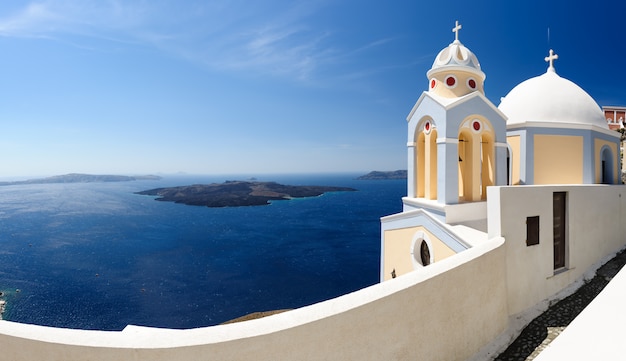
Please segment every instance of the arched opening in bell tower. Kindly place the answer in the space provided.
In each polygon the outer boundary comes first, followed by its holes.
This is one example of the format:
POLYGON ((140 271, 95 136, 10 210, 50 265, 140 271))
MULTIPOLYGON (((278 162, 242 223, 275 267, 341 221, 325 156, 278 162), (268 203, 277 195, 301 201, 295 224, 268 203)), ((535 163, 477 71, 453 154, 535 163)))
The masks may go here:
POLYGON ((426 198, 432 200, 437 199, 437 145, 436 141, 437 137, 437 132, 434 128, 429 135, 427 135, 428 144, 428 148, 427 156, 429 160, 428 165, 428 173, 429 179, 427 183, 427 189, 426 198))
POLYGON ((423 198, 425 194, 425 136, 423 131, 418 131, 416 136, 415 159, 416 164, 414 168, 416 184, 415 189, 416 189, 415 196, 419 198, 423 198))
POLYGON ((431 119, 426 119, 422 122, 421 126, 417 128, 415 137, 416 141, 415 153, 415 163, 416 197, 430 199, 437 199, 437 131, 431 119))
POLYGON ((496 171, 494 133, 490 125, 487 121, 479 119, 470 119, 462 123, 458 137, 458 177, 459 181, 458 190, 460 202, 469 202, 486 200, 486 188, 495 184, 495 179, 496 171))

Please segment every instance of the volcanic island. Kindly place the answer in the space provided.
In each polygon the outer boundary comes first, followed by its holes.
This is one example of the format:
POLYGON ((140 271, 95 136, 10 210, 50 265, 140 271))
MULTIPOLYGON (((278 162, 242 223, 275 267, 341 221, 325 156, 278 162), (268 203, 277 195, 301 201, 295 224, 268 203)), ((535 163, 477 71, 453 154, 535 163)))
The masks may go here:
POLYGON ((198 184, 182 186, 159 188, 138 192, 135 194, 157 196, 156 201, 166 201, 190 205, 212 207, 231 207, 248 206, 269 205, 270 201, 319 196, 328 192, 357 191, 353 188, 329 186, 299 186, 285 185, 274 182, 240 181, 227 181, 223 183, 198 184))

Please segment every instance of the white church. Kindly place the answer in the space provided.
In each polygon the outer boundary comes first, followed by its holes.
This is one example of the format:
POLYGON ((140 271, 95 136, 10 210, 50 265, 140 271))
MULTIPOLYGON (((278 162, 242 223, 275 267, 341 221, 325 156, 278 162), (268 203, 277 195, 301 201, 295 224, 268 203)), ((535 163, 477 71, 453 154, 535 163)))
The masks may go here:
MULTIPOLYGON (((130 325, 120 332, 63 329, 0 321, 0 347, 3 357, 12 360, 417 360, 488 360, 498 356, 532 319, 547 309, 550 303, 571 294, 603 264, 626 246, 626 186, 621 185, 619 133, 609 130, 601 110, 592 97, 574 83, 556 74, 557 55, 550 49, 545 73, 522 82, 505 96, 497 107, 484 96, 484 74, 476 56, 459 41, 460 24, 455 24, 453 41, 439 53, 427 75, 428 85, 407 117, 408 182, 402 212, 381 218, 381 248, 380 283, 343 296, 301 308, 250 321, 188 330, 157 329, 130 325)), ((543 351, 536 360, 591 359, 614 359, 623 341, 602 334, 603 346, 594 337, 543 351), (572 353, 568 357, 558 353, 559 349, 572 353), (582 356, 591 349, 593 356, 582 356)), ((575 326, 578 318, 553 342, 570 338, 570 329, 595 332, 592 326, 575 326)), ((606 289, 618 282, 626 290, 626 271, 619 273, 606 289)), ((600 322, 609 318, 619 318, 623 311, 592 317, 600 322)), ((616 293, 626 301, 626 293, 616 293)))
MULTIPOLYGON (((428 90, 423 92, 408 116, 408 185, 402 213, 382 219, 382 281, 443 259, 471 247, 477 238, 454 233, 454 225, 462 225, 487 233, 489 221, 487 214, 488 187, 514 185, 550 185, 621 184, 620 134, 609 129, 602 110, 591 96, 574 83, 558 75, 554 63, 559 57, 551 50, 545 60, 548 64, 546 73, 523 82, 511 90, 497 107, 485 97, 483 85, 485 76, 475 55, 459 41, 460 24, 456 23, 454 41, 439 53, 428 73, 428 90)), ((553 193, 552 217, 541 221, 555 224, 551 242, 554 246, 554 270, 567 268, 567 222, 568 204, 567 191, 553 193)), ((529 214, 527 218, 529 243, 537 243, 538 219, 529 214)))

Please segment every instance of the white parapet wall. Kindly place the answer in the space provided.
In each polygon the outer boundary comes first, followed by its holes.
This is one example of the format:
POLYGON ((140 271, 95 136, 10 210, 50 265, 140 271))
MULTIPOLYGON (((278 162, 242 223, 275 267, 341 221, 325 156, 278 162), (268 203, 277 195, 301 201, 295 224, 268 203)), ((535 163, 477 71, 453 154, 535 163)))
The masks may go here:
POLYGON ((488 190, 489 237, 504 237, 506 241, 507 275, 509 310, 512 316, 521 313, 553 298, 558 298, 561 291, 571 292, 587 278, 592 277, 596 269, 623 248, 626 242, 626 185, 552 185, 550 186, 529 186, 493 187, 488 190), (554 270, 554 233, 553 196, 554 192, 565 192, 566 196, 565 267, 554 270), (526 222, 528 217, 539 217, 539 244, 527 246, 527 226, 526 222))
POLYGON ((486 360, 491 359, 505 349, 530 321, 548 308, 553 301, 560 300, 574 292, 588 279, 592 278, 598 268, 626 246, 626 194, 626 185, 552 185, 540 186, 488 187, 488 208, 489 228, 488 237, 505 237, 507 299, 510 320, 508 329, 477 353, 471 360, 486 360), (566 192, 565 267, 554 270, 554 229, 553 196, 554 192, 566 192), (527 217, 539 217, 539 244, 527 245, 527 217))
POLYGON ((327 301, 261 319, 232 324, 185 330, 175 330, 130 326, 119 332, 62 329, 0 321, 0 347, 4 359, 17 361, 24 360, 273 360, 465 360, 507 328, 508 316, 505 279, 505 251, 503 238, 494 238, 459 254, 398 278, 327 301))

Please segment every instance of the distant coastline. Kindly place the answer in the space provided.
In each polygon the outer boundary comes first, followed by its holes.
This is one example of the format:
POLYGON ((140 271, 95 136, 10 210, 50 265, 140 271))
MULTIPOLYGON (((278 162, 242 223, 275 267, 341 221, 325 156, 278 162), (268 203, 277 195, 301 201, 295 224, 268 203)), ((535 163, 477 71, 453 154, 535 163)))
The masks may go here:
POLYGON ((267 205, 273 200, 284 200, 293 198, 314 197, 327 192, 350 191, 356 191, 356 189, 347 187, 319 186, 298 186, 284 185, 274 182, 238 181, 228 181, 223 183, 201 184, 186 186, 159 188, 139 192, 135 194, 157 196, 157 201, 166 201, 191 205, 211 207, 233 207, 267 205))
POLYGON ((14 181, 0 182, 0 186, 20 185, 39 184, 70 183, 81 183, 104 182, 121 182, 141 180, 159 180, 162 178, 154 175, 134 176, 110 175, 96 175, 76 173, 69 173, 71 174, 60 175, 43 178, 20 181, 14 181))
POLYGON ((355 179, 359 180, 379 180, 402 179, 407 179, 407 170, 397 170, 393 171, 373 171, 365 175, 360 176, 355 179))

